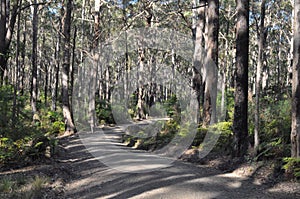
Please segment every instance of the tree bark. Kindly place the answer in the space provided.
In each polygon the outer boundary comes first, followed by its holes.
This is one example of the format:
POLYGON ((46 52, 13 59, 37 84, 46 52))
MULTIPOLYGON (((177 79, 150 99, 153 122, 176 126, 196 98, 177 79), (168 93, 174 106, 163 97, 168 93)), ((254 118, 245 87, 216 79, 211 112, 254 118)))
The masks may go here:
MULTIPOLYGON (((59 33, 57 36, 57 40, 55 44, 55 53, 54 57, 55 61, 54 72, 53 77, 52 90, 52 94, 51 104, 52 102, 51 109, 52 111, 56 111, 57 107, 56 103, 57 103, 58 88, 59 80, 60 62, 60 50, 61 36, 59 33)), ((59 30, 61 30, 61 25, 58 26, 60 26, 59 30)))
POLYGON ((11 41, 15 23, 16 23, 16 19, 18 14, 19 1, 14 2, 14 3, 11 10, 10 7, 10 1, 8 0, 1 0, 0 3, 0 84, 1 86, 4 82, 4 78, 5 72, 7 69, 7 63, 9 56, 9 49, 11 41))
MULTIPOLYGON (((18 111, 17 107, 18 101, 17 103, 17 98, 19 87, 20 84, 18 80, 19 80, 20 76, 20 62, 19 58, 20 50, 20 16, 21 14, 19 13, 18 17, 17 26, 16 51, 16 58, 15 56, 16 67, 14 83, 14 93, 13 102, 12 119, 12 126, 14 129, 16 119, 18 116, 18 111)), ((20 5, 22 1, 23 0, 20 0, 20 5)), ((20 10, 19 11, 20 13, 20 10)))
POLYGON ((260 142, 259 137, 260 117, 260 100, 261 80, 261 71, 263 66, 264 58, 263 54, 264 50, 265 36, 265 29, 264 25, 265 13, 265 5, 266 1, 262 0, 261 5, 260 23, 258 32, 259 36, 258 43, 258 58, 256 75, 255 92, 255 120, 254 125, 255 123, 254 134, 254 155, 257 155, 258 151, 259 144, 260 142))
POLYGON ((63 112, 65 123, 65 131, 69 133, 73 133, 76 132, 76 129, 73 121, 70 107, 69 96, 69 86, 70 60, 71 56, 70 53, 71 49, 70 40, 71 28, 70 30, 71 24, 71 20, 72 4, 73 0, 65 0, 64 3, 64 15, 62 19, 63 29, 63 43, 62 47, 63 53, 62 77, 62 100, 63 112))
MULTIPOLYGON (((202 107, 203 87, 203 79, 201 74, 201 70, 203 70, 204 57, 203 46, 205 23, 205 7, 200 7, 195 11, 194 16, 195 20, 194 25, 195 27, 193 28, 195 33, 195 41, 194 62, 194 68, 193 87, 197 93, 198 107, 199 109, 197 119, 199 123, 202 119, 201 120, 200 108, 202 107)), ((205 5, 206 1, 204 0, 200 0, 199 5, 205 5)), ((198 6, 196 2, 198 1, 195 1, 194 6, 198 6)))
POLYGON ((145 114, 143 108, 143 80, 142 76, 144 69, 144 58, 145 60, 144 53, 144 49, 140 49, 138 50, 139 56, 139 67, 137 71, 138 75, 138 81, 137 98, 137 118, 141 120, 145 118, 145 114))
POLYGON ((291 135, 291 157, 300 158, 300 0, 294 0, 294 20, 293 53, 293 68, 292 89, 292 114, 291 135))
POLYGON ((247 154, 248 144, 248 112, 248 68, 249 36, 249 1, 245 0, 236 0, 237 8, 236 6, 237 12, 236 37, 236 60, 235 83, 235 96, 234 115, 233 128, 234 136, 233 157, 242 157, 247 154))
MULTIPOLYGON (((26 43, 27 32, 26 34, 27 27, 25 22, 23 29, 23 38, 22 42, 23 48, 22 47, 21 57, 22 59, 20 75, 21 76, 20 80, 21 79, 20 83, 21 95, 25 94, 24 93, 24 89, 25 85, 24 86, 25 78, 25 67, 26 51, 26 44, 27 42, 26 43)), ((26 16, 25 19, 26 21, 26 16)))
POLYGON ((37 95, 38 91, 37 72, 37 44, 38 24, 38 5, 36 5, 37 1, 35 0, 34 1, 33 3, 36 4, 32 6, 32 55, 31 59, 32 63, 32 71, 31 76, 32 74, 31 81, 31 106, 33 114, 34 120, 36 116, 35 115, 37 112, 37 95))
POLYGON ((206 24, 207 34, 206 47, 207 55, 204 68, 204 75, 205 85, 204 118, 203 125, 206 126, 210 124, 213 124, 217 122, 216 113, 216 109, 217 87, 217 82, 218 50, 218 44, 219 22, 219 0, 212 0, 208 1, 207 20, 206 24))

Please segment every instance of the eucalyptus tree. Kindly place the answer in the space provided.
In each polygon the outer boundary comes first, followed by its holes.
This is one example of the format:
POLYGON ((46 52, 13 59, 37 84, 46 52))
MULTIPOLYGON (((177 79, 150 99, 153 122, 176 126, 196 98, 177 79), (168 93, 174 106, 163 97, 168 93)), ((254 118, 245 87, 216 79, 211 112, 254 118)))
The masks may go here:
POLYGON ((7 71, 7 64, 9 57, 10 44, 11 44, 13 32, 14 32, 14 28, 16 21, 20 4, 20 0, 15 1, 5 0, 1 0, 0 3, 0 84, 1 86, 4 82, 4 76, 7 71))
POLYGON ((34 120, 36 116, 35 115, 37 112, 37 105, 38 85, 38 79, 37 75, 38 71, 37 64, 37 46, 38 38, 37 40, 38 30, 38 9, 37 0, 34 0, 33 3, 31 10, 32 18, 32 55, 31 59, 32 63, 31 76, 31 103, 32 111, 34 115, 34 119, 33 117, 34 120))
POLYGON ((249 1, 245 0, 237 0, 236 3, 237 18, 236 31, 236 52, 235 91, 234 119, 233 121, 234 147, 233 156, 238 157, 243 157, 247 153, 248 145, 248 69, 249 37, 249 1))
POLYGON ((218 71, 217 66, 218 68, 218 44, 219 22, 219 0, 212 0, 208 2, 206 21, 206 33, 205 48, 207 55, 204 67, 205 94, 204 109, 204 123, 203 121, 204 126, 209 124, 213 124, 217 122, 216 113, 217 88, 218 71))
POLYGON ((71 35, 72 9, 73 5, 73 1, 71 0, 65 0, 62 9, 64 10, 64 14, 62 18, 63 35, 62 46, 63 54, 62 75, 62 104, 63 112, 65 123, 65 128, 66 132, 74 133, 73 132, 77 130, 76 129, 73 120, 70 105, 69 90, 72 89, 69 85, 70 83, 70 68, 71 50, 70 39, 71 35))
POLYGON ((291 156, 296 158, 300 158, 300 0, 294 0, 294 14, 293 47, 293 69, 292 90, 292 115, 291 136, 291 156))
POLYGON ((264 51, 266 34, 267 34, 265 30, 265 22, 264 24, 265 18, 265 8, 266 0, 262 0, 261 3, 260 21, 258 33, 258 57, 256 73, 255 94, 255 118, 254 139, 254 144, 255 154, 257 154, 260 141, 259 142, 259 137, 260 117, 260 103, 261 77, 261 73, 264 62, 264 51))

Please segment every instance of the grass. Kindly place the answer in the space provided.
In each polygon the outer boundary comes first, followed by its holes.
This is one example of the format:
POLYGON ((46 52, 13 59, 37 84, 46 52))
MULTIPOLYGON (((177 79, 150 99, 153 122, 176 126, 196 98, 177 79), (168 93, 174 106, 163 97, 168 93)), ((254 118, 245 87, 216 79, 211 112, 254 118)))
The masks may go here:
POLYGON ((41 198, 42 196, 42 190, 46 187, 49 182, 49 178, 42 176, 36 176, 33 178, 28 178, 24 176, 20 176, 15 179, 13 179, 10 177, 4 177, 4 178, 0 180, 0 198, 25 198, 23 199, 41 198))
POLYGON ((33 180, 32 185, 33 190, 41 190, 48 182, 49 181, 47 177, 40 176, 36 176, 33 180))
POLYGON ((2 179, 0 183, 0 192, 4 193, 8 193, 12 192, 15 184, 15 182, 8 177, 6 177, 2 179))

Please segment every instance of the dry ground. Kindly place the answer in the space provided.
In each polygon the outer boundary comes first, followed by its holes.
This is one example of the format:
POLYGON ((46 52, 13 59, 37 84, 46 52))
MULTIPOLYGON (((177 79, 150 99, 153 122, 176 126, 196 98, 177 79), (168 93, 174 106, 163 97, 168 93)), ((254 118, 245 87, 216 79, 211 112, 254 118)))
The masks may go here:
MULTIPOLYGON (((23 179, 24 183, 19 185, 15 190, 7 190, 0 193, 0 198, 116 198, 150 198, 164 198, 177 199, 185 198, 189 199, 236 198, 279 198, 290 199, 300 198, 300 187, 299 183, 291 182, 278 182, 270 178, 270 165, 265 165, 261 163, 244 164, 237 166, 234 161, 224 169, 224 162, 229 162, 221 158, 209 161, 204 165, 197 163, 190 163, 178 160, 168 167, 142 173, 124 173, 106 166, 89 153, 78 135, 74 135, 60 139, 59 153, 54 159, 46 161, 35 166, 29 166, 17 169, 9 169, 0 173, 0 180, 7 179, 23 179), (47 180, 37 192, 32 193, 33 187, 25 180, 36 178, 33 176, 44 176, 47 180), (232 166, 236 166, 233 172, 232 166)), ((109 130, 113 132, 116 127, 109 130)))

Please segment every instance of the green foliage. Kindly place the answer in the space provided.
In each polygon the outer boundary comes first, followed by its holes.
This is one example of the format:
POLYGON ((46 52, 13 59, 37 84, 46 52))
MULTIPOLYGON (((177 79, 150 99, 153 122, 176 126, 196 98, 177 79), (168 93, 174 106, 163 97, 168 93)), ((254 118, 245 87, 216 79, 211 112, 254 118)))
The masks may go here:
POLYGON ((21 163, 26 160, 26 156, 36 159, 38 157, 44 156, 48 147, 51 154, 54 154, 56 150, 57 142, 56 136, 64 132, 64 126, 63 117, 61 111, 49 111, 47 107, 40 105, 40 112, 33 116, 31 110, 29 96, 25 92, 23 96, 16 95, 15 116, 13 114, 14 107, 13 100, 13 87, 9 85, 0 87, 0 164, 3 164, 11 162, 17 162, 21 163))
POLYGON ((296 158, 286 157, 287 158, 283 158, 284 165, 283 166, 284 171, 285 169, 286 174, 287 174, 293 178, 298 179, 296 180, 300 180, 300 158, 296 158))
POLYGON ((180 106, 178 102, 177 97, 176 95, 172 95, 168 100, 164 101, 164 107, 168 116, 174 120, 175 122, 179 123, 181 115, 181 113, 180 106))
POLYGON ((287 151, 289 147, 289 145, 284 145, 283 143, 283 139, 281 138, 276 137, 267 142, 262 142, 259 147, 259 149, 260 153, 257 155, 255 159, 258 160, 263 157, 264 158, 270 159, 278 157, 282 157, 285 155, 285 151, 287 151))
POLYGON ((99 121, 103 121, 101 122, 102 124, 104 120, 104 123, 109 124, 114 124, 115 122, 113 117, 111 105, 107 101, 103 100, 97 100, 96 103, 96 115, 99 121))
POLYGON ((232 128, 232 122, 220 122, 213 125, 208 128, 199 127, 196 135, 194 140, 192 144, 192 147, 200 147, 198 148, 204 147, 203 142, 207 133, 219 134, 220 135, 216 144, 214 147, 213 151, 218 152, 224 153, 224 152, 229 154, 232 148, 233 135, 232 128))
POLYGON ((47 111, 47 109, 44 111, 40 113, 45 116, 43 117, 42 118, 42 126, 47 129, 47 135, 49 136, 54 135, 63 134, 65 130, 65 126, 63 116, 61 113, 62 112, 54 111, 47 111))
MULTIPOLYGON (((225 95, 225 107, 226 115, 225 120, 228 121, 233 121, 234 111, 234 89, 227 89, 225 95)), ((221 110, 221 100, 222 96, 220 92, 218 92, 217 101, 217 111, 221 110)), ((221 112, 217 112, 218 116, 219 115, 223 114, 221 112)))
MULTIPOLYGON (((260 126, 259 139, 260 137, 259 153, 255 159, 269 159, 281 157, 286 157, 290 155, 290 142, 291 114, 291 107, 290 100, 286 95, 281 99, 277 99, 276 97, 266 96, 261 99, 260 112, 260 126)), ((254 110, 255 106, 253 103, 249 105, 249 126, 250 138, 252 138, 251 142, 253 145, 254 129, 254 110)))
MULTIPOLYGON (((140 149, 148 150, 152 150, 159 149, 165 146, 171 142, 176 142, 175 138, 187 138, 190 134, 191 130, 195 128, 195 126, 189 124, 185 124, 180 126, 176 121, 172 119, 166 122, 165 122, 162 128, 159 133, 155 136, 148 138, 137 138, 129 135, 125 135, 123 139, 129 146, 135 146, 140 149)), ((228 154, 231 150, 233 138, 232 127, 232 122, 220 122, 208 128, 199 127, 193 141, 190 147, 193 148, 199 148, 203 147, 203 143, 204 139, 208 132, 211 133, 216 133, 221 134, 213 150, 216 152, 220 152, 228 154)), ((140 135, 137 131, 135 135, 140 135)), ((139 133, 144 133, 143 131, 139 133)))
POLYGON ((232 122, 219 122, 221 123, 217 123, 210 127, 210 131, 214 133, 220 133, 220 136, 214 150, 221 151, 230 152, 232 148, 233 136, 232 126, 232 122))

